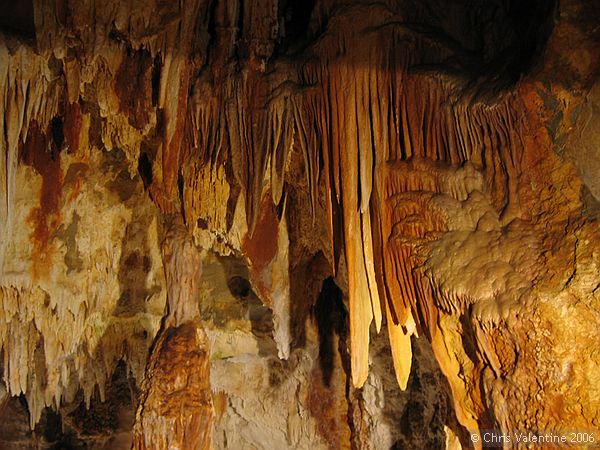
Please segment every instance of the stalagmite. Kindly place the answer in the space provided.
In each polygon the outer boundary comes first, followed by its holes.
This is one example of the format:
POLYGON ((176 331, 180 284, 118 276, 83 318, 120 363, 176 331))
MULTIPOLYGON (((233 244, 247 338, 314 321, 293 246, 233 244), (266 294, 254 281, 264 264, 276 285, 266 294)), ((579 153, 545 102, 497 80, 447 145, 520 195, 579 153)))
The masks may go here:
POLYGON ((160 449, 167 448, 192 449, 211 449, 212 420, 214 416, 210 385, 209 343, 200 321, 198 299, 198 286, 201 267, 200 255, 184 226, 175 219, 170 225, 165 239, 162 244, 163 259, 165 265, 167 288, 167 311, 163 321, 163 326, 157 337, 146 368, 134 431, 134 449, 160 449))

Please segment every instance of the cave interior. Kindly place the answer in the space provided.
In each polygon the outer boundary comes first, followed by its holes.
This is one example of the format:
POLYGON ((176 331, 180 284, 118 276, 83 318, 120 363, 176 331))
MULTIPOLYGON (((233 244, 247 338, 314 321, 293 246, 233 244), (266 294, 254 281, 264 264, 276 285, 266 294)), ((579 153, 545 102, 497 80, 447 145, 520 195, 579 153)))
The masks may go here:
POLYGON ((0 445, 0 449, 190 449, 386 449, 549 448, 559 442, 590 449, 600 440, 600 93, 600 2, 580 0, 108 0, 0 0, 0 445))

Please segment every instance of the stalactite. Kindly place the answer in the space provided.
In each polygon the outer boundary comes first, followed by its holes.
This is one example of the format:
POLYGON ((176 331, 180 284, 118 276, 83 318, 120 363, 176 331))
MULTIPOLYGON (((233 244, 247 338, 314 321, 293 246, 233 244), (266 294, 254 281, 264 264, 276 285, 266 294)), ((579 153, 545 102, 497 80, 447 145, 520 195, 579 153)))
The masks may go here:
MULTIPOLYGON (((316 132, 316 123, 314 114, 309 113, 315 109, 308 110, 296 107, 294 114, 294 121, 298 130, 298 143, 305 161, 306 178, 310 197, 311 214, 314 221, 315 210, 317 202, 318 183, 320 176, 320 171, 318 151, 321 148, 319 136, 316 132)), ((304 106, 301 102, 300 105, 304 106)))
POLYGON ((285 172, 289 154, 294 144, 294 134, 295 130, 292 110, 291 99, 280 94, 274 99, 270 108, 271 125, 267 127, 270 134, 269 145, 271 145, 272 150, 269 163, 271 170, 270 174, 272 198, 274 204, 278 205, 283 197, 284 191, 285 172))
POLYGON ((361 214, 361 233, 363 240, 363 256, 365 264, 368 286, 370 294, 371 305, 373 313, 373 317, 375 322, 376 330, 379 333, 381 329, 382 319, 382 307, 380 300, 374 266, 374 257, 371 226, 371 219, 369 211, 368 209, 364 214, 361 214))
MULTIPOLYGON (((6 103, 8 84, 8 74, 9 56, 7 47, 2 43, 0 46, 0 105, 2 116, 2 120, 0 120, 0 231, 4 237, 10 233, 7 224, 11 222, 9 219, 9 214, 11 210, 11 206, 9 184, 9 167, 7 143, 5 139, 6 131, 6 122, 4 118, 7 108, 6 103)), ((2 265, 4 252, 2 250, 0 258, 0 268, 2 265)))
POLYGON ((411 337, 414 333, 414 322, 410 315, 406 322, 406 325, 395 324, 392 316, 389 311, 389 308, 386 308, 387 313, 386 315, 388 328, 388 332, 392 355, 395 373, 398 384, 402 390, 406 389, 412 362, 411 337))
MULTIPOLYGON (((24 44, 10 53, 3 36, 0 46, 0 235, 12 238, 38 205, 16 206, 25 176, 33 198, 45 188, 38 169, 19 162, 20 151, 41 135, 39 149, 51 146, 49 128, 53 119, 63 120, 68 154, 58 155, 57 181, 76 164, 87 165, 95 153, 124 153, 131 177, 146 163, 149 194, 165 213, 181 208, 196 241, 223 254, 245 253, 263 301, 274 310, 279 357, 290 355, 288 225, 285 213, 290 156, 301 152, 313 225, 326 213, 328 254, 333 254, 333 273, 337 270, 337 255, 345 254, 349 285, 351 369, 355 387, 367 379, 370 324, 379 331, 386 316, 398 382, 404 389, 410 372, 411 334, 423 331, 439 349, 460 335, 454 322, 447 331, 440 323, 469 310, 484 328, 497 324, 530 300, 538 260, 518 251, 519 244, 539 249, 542 245, 519 227, 519 221, 532 215, 521 195, 528 189, 524 174, 526 138, 525 107, 518 94, 503 94, 488 102, 469 94, 468 81, 448 72, 472 62, 471 54, 432 29, 407 22, 392 2, 363 5, 338 5, 332 1, 318 3, 306 33, 321 33, 291 61, 281 57, 280 4, 274 0, 260 1, 158 3, 155 10, 138 10, 125 2, 58 4, 52 1, 36 1, 37 54, 24 44), (257 243, 267 230, 278 237, 259 248, 257 243), (427 71, 447 63, 449 71, 427 71), (271 280, 265 274, 278 270, 271 280)), ((114 305, 121 289, 109 275, 89 275, 85 295, 51 291, 43 276, 9 264, 11 239, 3 239, 0 248, 2 299, 8 312, 0 328, 0 344, 4 349, 6 379, 11 394, 27 393, 34 425, 44 405, 58 406, 81 387, 88 405, 97 386, 103 397, 105 384, 126 344, 119 340, 100 342, 101 332, 120 333, 131 321, 103 322, 104 305, 114 305), (48 380, 26 369, 33 359, 40 358, 41 338, 48 380), (102 362, 87 347, 106 350, 102 362), (73 328, 72 336, 59 335, 54 329, 73 328)), ((173 279, 168 279, 170 307, 166 325, 181 326, 199 314, 173 279)), ((457 397, 469 397, 455 379, 470 366, 453 355, 437 355, 457 397)), ((88 258, 108 273, 118 266, 120 251, 105 242, 88 258)), ((59 186, 55 217, 75 217, 60 201, 79 199, 80 182, 59 186)), ((186 331, 179 336, 162 335, 159 347, 181 337, 186 345, 205 348, 205 336, 186 331)), ((481 406, 457 402, 461 422, 474 429, 481 406)), ((63 246, 49 241, 47 254, 40 244, 24 259, 63 257, 63 246)), ((194 279, 195 258, 191 267, 169 266, 167 273, 194 279)), ((121 227, 132 222, 130 209, 113 211, 121 227)), ((143 330, 156 333, 156 317, 148 312, 143 330)), ((161 362, 157 352, 151 366, 160 372, 161 362)), ((159 435, 169 425, 155 418, 159 435)), ((499 364, 489 355, 488 361, 497 372, 499 364)), ((190 241, 182 252, 194 255, 190 241)), ((205 368, 204 353, 197 360, 205 368)))
MULTIPOLYGON (((76 99, 79 93, 77 70, 70 64, 66 83, 49 68, 48 54, 36 54, 29 46, 23 45, 8 54, 4 36, 0 45, 0 76, 0 103, 3 113, 0 147, 2 166, 2 210, 0 226, 4 238, 0 250, 0 295, 4 313, 0 323, 0 346, 5 359, 3 376, 11 396, 26 393, 29 408, 31 428, 37 423, 45 406, 59 408, 63 401, 73 401, 80 386, 88 405, 96 386, 103 394, 105 385, 120 358, 127 357, 129 370, 141 379, 145 358, 141 357, 148 345, 134 336, 155 333, 156 321, 149 312, 127 319, 113 318, 111 312, 119 296, 117 274, 102 276, 101 271, 117 266, 120 249, 118 236, 109 246, 105 241, 111 239, 112 223, 120 214, 125 223, 132 219, 124 209, 91 206, 94 201, 101 203, 112 196, 100 187, 105 180, 100 180, 95 195, 85 191, 76 176, 63 185, 62 178, 68 167, 79 168, 100 163, 97 157, 86 160, 89 154, 86 150, 78 156, 60 153, 60 129, 52 136, 52 120, 59 124, 63 90, 67 87, 69 98, 76 99), (104 236, 93 240, 95 223, 79 224, 79 230, 85 237, 73 235, 74 245, 84 256, 78 255, 76 264, 89 264, 89 277, 75 276, 64 264, 64 246, 58 245, 59 221, 73 217, 73 208, 106 209, 104 236), (36 246, 35 223, 44 228, 43 246, 36 246), (50 172, 57 165, 63 165, 65 172, 50 172), (45 257, 44 270, 34 262, 45 257), (105 355, 103 360, 96 359, 99 354, 105 355)), ((87 143, 88 117, 82 116, 82 129, 69 128, 65 134, 71 153, 79 153, 75 141, 87 143)))
POLYGON ((4 377, 10 395, 27 394, 30 424, 32 428, 37 424, 44 408, 48 406, 58 408, 63 401, 68 402, 73 401, 78 388, 73 389, 72 380, 78 380, 85 393, 85 398, 88 405, 95 387, 99 386, 101 393, 121 355, 127 355, 130 368, 134 375, 141 379, 144 361, 139 362, 139 344, 132 338, 124 347, 121 340, 145 332, 144 325, 136 322, 135 318, 124 323, 113 322, 113 340, 96 337, 92 324, 94 319, 86 321, 83 311, 76 315, 56 309, 52 312, 50 305, 46 306, 49 294, 39 289, 20 289, 3 287, 0 291, 0 302, 7 313, 0 325, 0 346, 3 350, 4 360, 4 377), (106 360, 97 362, 95 353, 105 355, 106 360), (89 342, 90 350, 85 349, 81 342, 89 342), (65 326, 71 331, 67 336, 63 332, 65 326), (43 372, 35 371, 41 365, 43 372))
MULTIPOLYGON (((369 329, 373 316, 373 310, 365 265, 363 246, 359 193, 359 154, 357 120, 357 94, 352 88, 349 92, 338 91, 333 95, 338 95, 338 104, 345 126, 339 130, 341 147, 333 150, 340 152, 341 189, 343 193, 343 219, 345 234, 345 253, 348 270, 348 280, 350 295, 349 301, 350 307, 350 341, 353 384, 358 387, 363 385, 368 375, 368 359, 369 329)), ((342 83, 348 83, 352 76, 346 67, 341 66, 339 74, 342 83)))
MULTIPOLYGON (((280 81, 283 74, 276 73, 272 75, 273 80, 266 79, 258 73, 250 72, 241 79, 236 81, 234 99, 228 103, 227 116, 227 129, 223 131, 229 138, 233 172, 244 193, 248 226, 252 234, 256 224, 266 176, 270 176, 273 199, 278 203, 283 194, 283 182, 287 156, 295 140, 296 132, 301 123, 297 115, 294 98, 298 93, 298 88, 290 81, 280 81), (271 173, 266 172, 270 166, 271 173)), ((310 151, 314 152, 314 146, 310 146, 310 151)))
MULTIPOLYGON (((312 60, 305 67, 305 80, 318 86, 320 77, 325 97, 320 101, 321 111, 331 104, 331 116, 325 118, 325 126, 317 126, 323 143, 331 150, 327 162, 331 165, 330 178, 333 189, 342 206, 345 237, 345 250, 349 273, 351 316, 351 327, 355 332, 351 347, 355 352, 364 352, 371 316, 367 311, 363 317, 354 317, 365 312, 364 301, 366 297, 376 306, 382 298, 386 298, 395 324, 404 324, 411 312, 422 320, 434 317, 435 301, 430 290, 422 287, 422 275, 416 278, 412 271, 415 266, 414 253, 417 247, 445 230, 443 213, 438 210, 429 211, 423 223, 416 221, 397 227, 397 221, 404 219, 390 215, 382 218, 385 225, 374 234, 379 240, 372 245, 384 247, 383 256, 371 272, 369 268, 375 257, 371 249, 372 226, 364 226, 373 188, 379 189, 377 209, 382 208, 387 199, 398 193, 424 191, 448 195, 460 201, 465 201, 473 190, 482 187, 480 174, 467 164, 463 170, 459 168, 474 156, 476 161, 486 157, 502 138, 504 147, 518 152, 518 142, 506 141, 506 133, 493 137, 485 145, 483 137, 490 134, 486 124, 491 120, 497 122, 493 108, 478 106, 464 112, 459 120, 450 91, 440 79, 415 76, 406 72, 416 51, 400 38, 389 50, 389 56, 355 55, 321 70, 312 60), (403 249, 387 250, 389 239, 401 239, 413 235, 417 240, 403 249), (358 229, 363 234, 363 242, 354 242, 358 229), (376 187, 373 183, 374 170, 376 179, 386 181, 376 187), (408 162, 405 168, 395 162, 403 160, 408 162), (352 67, 352 74, 347 73, 344 63, 352 67), (367 295, 365 291, 371 287, 379 287, 367 295), (354 246, 363 250, 355 256, 354 246), (381 271, 377 266, 382 264, 385 269, 381 271), (386 175, 396 171, 398 176, 386 175), (414 311, 422 303, 424 307, 414 311)), ((337 37, 333 31, 313 49, 326 60, 333 54, 344 54, 343 50, 354 37, 337 37)), ((393 25, 378 35, 369 28, 369 38, 379 39, 386 33, 408 33, 401 25, 393 25)), ((296 117, 303 136, 308 136, 311 132, 305 124, 307 113, 296 117)), ((417 216, 430 207, 425 203, 416 203, 410 215, 417 216)), ((501 184, 507 177, 501 172, 496 178, 501 184)), ((425 323, 419 325, 426 330, 435 328, 425 323)), ((357 355, 353 369, 359 371, 357 355)), ((307 157, 306 164, 310 172, 311 160, 307 157)), ((305 137, 303 147, 307 147, 309 139, 305 137)), ((371 312, 378 310, 373 305, 371 312)))
POLYGON ((270 294, 272 304, 273 318, 273 338, 277 346, 278 354, 279 358, 287 360, 290 355, 293 339, 292 324, 291 305, 289 301, 290 293, 290 278, 289 269, 290 265, 289 256, 289 246, 288 225, 284 215, 284 218, 280 221, 277 234, 277 246, 278 252, 271 264, 271 270, 270 294))
POLYGON ((168 212, 173 212, 173 206, 169 204, 174 196, 181 159, 184 131, 186 126, 191 68, 187 57, 191 53, 193 32, 196 27, 196 22, 200 8, 200 1, 187 1, 185 7, 178 12, 181 16, 177 29, 167 32, 165 44, 163 65, 161 73, 158 107, 163 116, 162 162, 163 194, 167 203, 161 206, 168 212))

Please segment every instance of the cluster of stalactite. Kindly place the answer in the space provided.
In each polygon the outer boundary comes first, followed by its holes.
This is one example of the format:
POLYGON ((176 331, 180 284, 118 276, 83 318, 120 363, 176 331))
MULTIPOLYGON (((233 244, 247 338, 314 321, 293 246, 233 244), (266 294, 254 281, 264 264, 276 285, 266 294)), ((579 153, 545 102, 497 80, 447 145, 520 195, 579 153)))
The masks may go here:
MULTIPOLYGON (((176 180, 190 163, 202 168, 210 163, 214 174, 224 160, 231 162, 229 167, 244 196, 250 235, 256 222, 266 178, 274 205, 284 198, 286 162, 294 145, 303 155, 312 205, 318 203, 318 184, 326 184, 329 235, 335 254, 345 253, 349 275, 352 369, 355 385, 362 385, 368 373, 368 338, 372 319, 379 331, 384 313, 387 317, 400 384, 405 386, 410 364, 410 334, 415 332, 414 318, 424 331, 436 313, 430 285, 412 271, 413 244, 393 246, 394 232, 425 239, 425 233, 444 231, 443 219, 433 210, 423 224, 402 225, 393 196, 410 191, 445 192, 462 201, 474 188, 466 178, 448 172, 469 160, 482 171, 499 205, 518 209, 509 180, 518 175, 520 154, 518 102, 509 97, 492 106, 455 104, 456 80, 417 76, 409 72, 425 49, 443 56, 449 50, 401 24, 388 7, 381 16, 373 13, 350 26, 357 13, 341 15, 318 43, 306 50, 300 61, 264 66, 273 51, 276 7, 258 9, 244 4, 243 42, 249 47, 240 74, 233 74, 233 29, 240 13, 239 7, 219 3, 213 19, 216 37, 209 67, 193 77, 206 60, 208 4, 194 0, 147 17, 145 12, 119 4, 112 7, 82 3, 62 12, 53 2, 38 2, 36 8, 37 53, 26 45, 9 50, 10 38, 5 38, 0 55, 4 72, 0 77, 4 120, 2 124, 2 224, 5 237, 11 234, 16 167, 29 142, 37 142, 38 129, 49 129, 58 116, 64 121, 66 147, 75 154, 99 132, 106 148, 123 148, 134 165, 145 148, 153 149, 151 195, 164 211, 172 212, 177 206, 176 180), (94 115, 84 110, 96 101, 102 123, 90 123, 94 115), (410 161, 409 165, 394 168, 400 161, 410 161), (68 40, 77 34, 77 46, 68 40)), ((54 142, 39 151, 39 172, 52 170, 60 150, 54 142)), ((44 208, 53 208, 52 184, 56 173, 44 178, 41 202, 44 208)), ((194 218, 194 205, 183 204, 186 217, 194 218)), ((214 216, 222 215, 223 207, 214 209, 214 216)))
MULTIPOLYGON (((335 1, 318 2, 305 33, 319 38, 285 55, 283 26, 277 1, 185 1, 140 8, 131 2, 84 2, 68 4, 43 0, 35 3, 36 44, 32 46, 5 35, 0 42, 0 167, 0 234, 10 237, 20 218, 14 215, 18 166, 29 165, 42 177, 35 251, 44 253, 50 225, 66 198, 61 191, 61 161, 73 156, 104 149, 124 152, 132 175, 139 172, 149 195, 165 214, 181 213, 190 232, 197 238, 208 228, 225 251, 256 250, 247 254, 251 269, 261 271, 273 261, 288 261, 277 251, 284 221, 290 159, 294 151, 302 155, 310 201, 309 214, 326 214, 328 254, 334 274, 343 256, 348 275, 351 369, 354 386, 361 387, 369 375, 369 338, 373 321, 377 332, 386 322, 399 385, 406 388, 411 362, 411 335, 422 334, 432 339, 439 328, 438 313, 462 311, 478 301, 467 289, 459 292, 440 264, 427 259, 428 245, 453 228, 443 201, 468 210, 479 195, 489 197, 490 214, 476 224, 478 229, 498 234, 496 241, 514 244, 519 238, 502 237, 500 227, 517 218, 529 218, 518 197, 528 188, 519 186, 528 145, 521 136, 532 134, 525 104, 517 93, 505 93, 485 102, 466 87, 469 81, 439 67, 450 58, 467 58, 454 44, 409 21, 394 2, 339 7, 335 1), (253 242, 265 237, 265 225, 277 240, 257 250, 253 242), (65 138, 57 141, 51 130, 60 119, 65 138)), ((10 329, 12 317, 0 320, 0 342, 5 354, 4 375, 11 394, 26 392, 27 378, 36 374, 15 369, 29 366, 9 357, 32 359, 38 342, 27 339, 28 352, 15 352, 10 329)), ((510 261, 497 270, 508 274, 495 289, 505 294, 502 306, 479 309, 481 321, 493 324, 522 299, 529 286, 507 269, 510 261)), ((18 280, 3 275, 0 284, 14 287, 0 291, 7 312, 17 291, 43 277, 34 266, 18 280)), ((433 249, 433 256, 443 261, 444 246, 463 242, 455 235, 433 249)), ((39 326, 34 312, 32 327, 43 334, 46 353, 53 336, 39 326)), ((3 262, 9 238, 0 241, 0 266, 3 262)), ((290 313, 272 303, 276 317, 290 313)), ((166 279, 171 299, 177 296, 170 280, 166 279)), ((60 403, 60 393, 53 392, 54 404, 60 403)), ((279 353, 287 356, 286 343, 279 353)))
MULTIPOLYGON (((250 64, 240 77, 229 79, 215 98, 208 93, 213 85, 204 73, 196 87, 196 103, 192 105, 192 148, 198 152, 187 158, 204 157, 213 164, 226 154, 231 160, 232 171, 244 194, 249 231, 252 235, 267 179, 273 204, 279 204, 285 196, 285 169, 289 152, 294 149, 302 153, 313 215, 319 200, 320 187, 324 187, 331 255, 345 254, 349 278, 352 366, 355 384, 360 387, 367 377, 369 329, 373 319, 378 331, 387 310, 399 382, 405 386, 410 366, 410 335, 415 332, 415 316, 421 329, 427 330, 436 313, 431 286, 411 269, 417 265, 411 260, 415 244, 393 247, 394 232, 420 239, 445 230, 441 213, 432 210, 425 223, 403 228, 393 196, 412 191, 447 194, 463 202, 474 189, 493 191, 495 204, 510 219, 520 214, 515 184, 520 171, 520 159, 523 152, 519 135, 524 132, 520 102, 509 94, 493 105, 469 104, 458 96, 457 80, 437 76, 425 77, 412 73, 410 67, 423 63, 416 56, 426 40, 390 18, 373 14, 359 20, 355 14, 342 15, 319 42, 306 50, 299 64, 276 64, 266 73, 250 64), (460 167, 468 161, 473 167, 472 173, 460 167), (371 48, 386 49, 370 53, 371 48)), ((185 210, 188 217, 194 217, 194 211, 185 210)))

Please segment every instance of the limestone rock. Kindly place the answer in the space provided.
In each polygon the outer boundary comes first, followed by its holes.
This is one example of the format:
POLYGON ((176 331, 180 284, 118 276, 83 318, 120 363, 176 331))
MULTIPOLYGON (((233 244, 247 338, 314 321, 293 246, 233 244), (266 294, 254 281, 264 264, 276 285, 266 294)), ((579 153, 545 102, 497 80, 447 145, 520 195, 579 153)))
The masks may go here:
POLYGON ((189 321, 178 326, 167 329, 159 335, 149 361, 142 389, 134 433, 133 449, 161 449, 168 448, 191 449, 210 449, 213 411, 210 386, 208 342, 200 325, 189 321))

